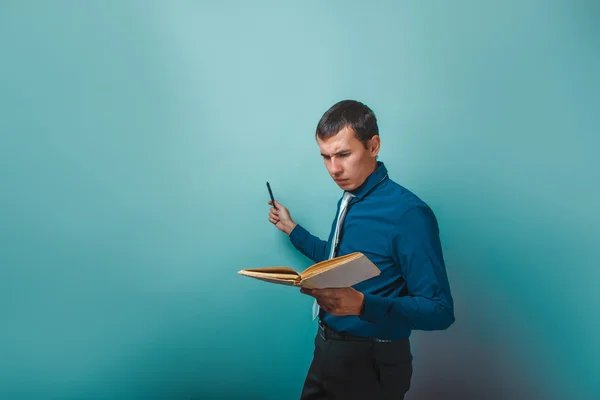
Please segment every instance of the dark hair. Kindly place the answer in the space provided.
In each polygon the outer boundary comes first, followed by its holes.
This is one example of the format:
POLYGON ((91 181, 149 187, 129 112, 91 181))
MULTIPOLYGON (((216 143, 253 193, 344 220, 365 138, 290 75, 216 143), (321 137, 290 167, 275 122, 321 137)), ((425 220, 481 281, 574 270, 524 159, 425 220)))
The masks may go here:
POLYGON ((346 127, 352 128, 355 133, 356 138, 366 146, 366 142, 375 135, 379 135, 376 117, 373 111, 368 107, 362 103, 352 100, 344 100, 335 104, 323 115, 318 124, 316 131, 316 136, 321 139, 326 139, 335 135, 341 130, 346 127))

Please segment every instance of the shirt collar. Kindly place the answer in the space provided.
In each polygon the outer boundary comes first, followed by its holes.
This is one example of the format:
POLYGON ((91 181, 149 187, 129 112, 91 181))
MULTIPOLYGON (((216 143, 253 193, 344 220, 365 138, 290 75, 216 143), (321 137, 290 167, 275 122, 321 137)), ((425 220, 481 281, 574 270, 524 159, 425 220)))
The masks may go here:
POLYGON ((365 196, 381 182, 388 178, 388 172, 383 162, 377 160, 377 166, 376 170, 369 175, 363 184, 354 190, 350 191, 357 199, 361 199, 365 196))

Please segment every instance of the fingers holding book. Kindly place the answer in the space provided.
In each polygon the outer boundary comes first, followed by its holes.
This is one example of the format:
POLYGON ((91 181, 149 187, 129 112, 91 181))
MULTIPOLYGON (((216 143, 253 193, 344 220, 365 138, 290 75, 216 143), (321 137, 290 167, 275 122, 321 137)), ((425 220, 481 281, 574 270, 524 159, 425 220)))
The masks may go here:
POLYGON ((360 315, 364 299, 364 295, 350 286, 345 288, 308 289, 306 288, 301 288, 301 293, 314 297, 321 308, 326 312, 332 315, 340 316, 351 315, 360 315))

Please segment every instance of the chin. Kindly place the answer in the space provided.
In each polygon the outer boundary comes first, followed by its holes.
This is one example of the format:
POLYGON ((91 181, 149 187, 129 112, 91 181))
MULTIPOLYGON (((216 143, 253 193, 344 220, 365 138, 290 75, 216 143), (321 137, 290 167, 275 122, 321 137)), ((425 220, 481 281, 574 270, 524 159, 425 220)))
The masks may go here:
POLYGON ((342 183, 338 183, 338 185, 341 189, 349 191, 355 189, 354 184, 353 186, 352 182, 344 182, 342 183))

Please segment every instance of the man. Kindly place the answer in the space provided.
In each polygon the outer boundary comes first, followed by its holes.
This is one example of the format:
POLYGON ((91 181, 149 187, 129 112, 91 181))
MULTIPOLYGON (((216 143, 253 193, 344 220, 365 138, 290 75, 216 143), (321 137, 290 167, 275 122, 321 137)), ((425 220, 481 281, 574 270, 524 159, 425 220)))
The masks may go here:
POLYGON ((300 290, 315 299, 319 322, 313 358, 304 383, 301 399, 403 399, 410 386, 412 374, 412 356, 409 339, 412 330, 445 330, 454 322, 454 306, 443 257, 435 215, 425 202, 390 178, 384 163, 377 160, 381 144, 376 118, 371 109, 357 101, 345 100, 334 105, 323 115, 316 128, 316 139, 326 167, 333 180, 344 191, 328 241, 319 239, 293 220, 288 209, 276 201, 269 213, 269 221, 288 235, 294 247, 315 262, 357 251, 366 255, 382 271, 379 276, 347 288, 300 290))

